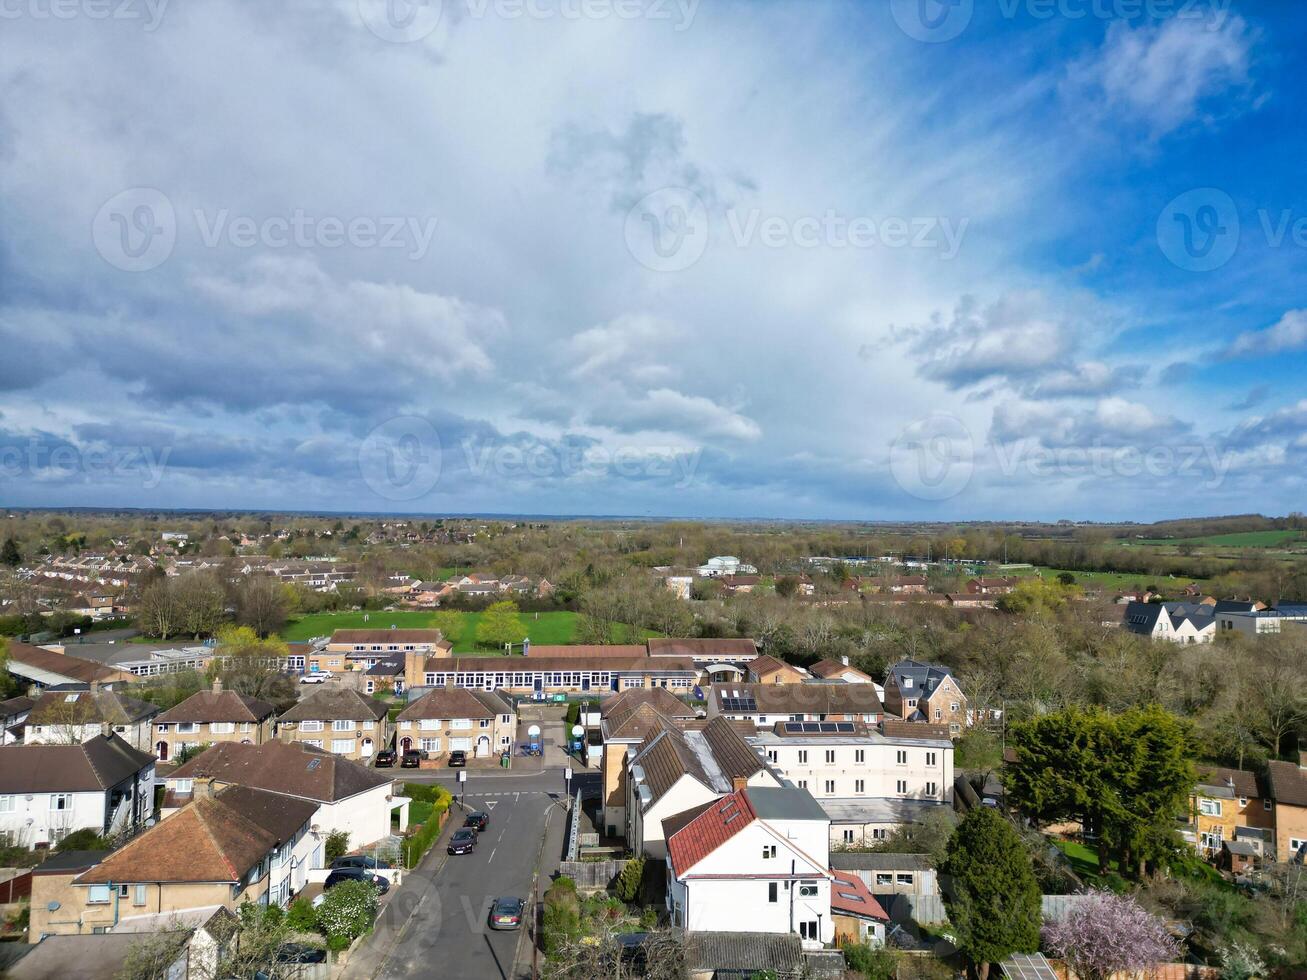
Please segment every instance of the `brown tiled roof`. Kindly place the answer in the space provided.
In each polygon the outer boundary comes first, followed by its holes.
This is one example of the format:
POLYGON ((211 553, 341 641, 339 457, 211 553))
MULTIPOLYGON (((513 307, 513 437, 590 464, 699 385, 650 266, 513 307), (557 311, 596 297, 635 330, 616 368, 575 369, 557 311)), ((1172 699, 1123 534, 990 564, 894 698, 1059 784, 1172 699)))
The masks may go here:
POLYGON ((749 665, 750 672, 761 677, 779 671, 798 674, 800 672, 795 667, 770 655, 764 654, 751 661, 749 665))
POLYGON ((443 687, 434 689, 409 705, 397 717, 397 721, 409 721, 425 719, 446 719, 465 718, 472 719, 491 718, 497 713, 486 706, 468 689, 452 687, 443 687))
POLYGON ((527 656, 531 658, 544 657, 566 658, 571 657, 645 657, 649 654, 644 644, 624 644, 602 645, 598 644, 578 645, 533 645, 529 648, 527 656))
POLYGON ((388 708, 385 703, 367 696, 353 689, 343 688, 320 688, 302 699, 280 716, 280 721, 290 721, 295 722, 309 720, 378 720, 386 716, 388 708))
POLYGON ((11 639, 9 646, 9 658, 11 662, 21 664, 67 677, 71 680, 83 682, 125 680, 132 676, 128 673, 110 668, 100 663, 50 651, 11 639))
POLYGON ((157 705, 110 691, 88 691, 60 691, 46 692, 37 700, 28 718, 28 724, 83 724, 106 723, 116 725, 127 725, 150 717, 158 712, 157 705))
POLYGON ((721 716, 710 720, 701 732, 726 778, 748 778, 765 768, 761 759, 739 732, 735 724, 721 716))
POLYGON ((333 632, 329 642, 333 644, 435 644, 443 638, 440 629, 338 629, 333 632))
POLYGON ((871 679, 867 674, 853 667, 831 659, 822 659, 810 667, 809 671, 816 676, 826 679, 850 672, 871 679))
POLYGON ((665 689, 655 688, 650 690, 636 689, 621 692, 606 699, 601 703, 601 716, 603 718, 607 739, 642 739, 655 729, 660 720, 676 721, 696 718, 696 711, 665 689))
POLYGON ((77 878, 76 884, 160 882, 236 882, 259 863, 273 847, 287 840, 317 812, 316 804, 243 787, 230 787, 211 797, 201 797, 159 823, 77 878))
POLYGON ((748 638, 715 638, 711 639, 661 638, 651 638, 646 641, 650 656, 716 657, 726 660, 742 657, 752 658, 757 655, 757 646, 755 640, 748 638))
POLYGON ((0 793, 91 792, 108 789, 155 762, 153 756, 136 750, 117 735, 100 735, 78 745, 16 745, 0 746, 0 793))
POLYGON ((29 711, 35 703, 35 699, 25 696, 17 696, 0 702, 0 717, 7 717, 29 711))
POLYGON ((1197 785, 1202 786, 1211 786, 1229 790, 1234 796, 1248 798, 1258 798, 1260 794, 1256 776, 1253 772, 1222 767, 1199 767, 1197 785))
POLYGON ((187 698, 155 719, 156 724, 162 723, 249 722, 259 722, 275 713, 275 706, 259 699, 232 691, 200 691, 187 698))
POLYGON ((572 657, 533 657, 512 656, 439 658, 427 658, 426 672, 475 672, 488 671, 521 672, 595 670, 637 672, 678 671, 698 671, 690 658, 669 657, 651 661, 649 657, 612 656, 580 658, 572 657))
POLYGON ((1307 771, 1291 762, 1277 761, 1268 762, 1268 779, 1270 794, 1277 804, 1307 807, 1307 771))
POLYGON ((393 779, 369 768, 301 743, 274 741, 258 745, 220 743, 209 748, 180 767, 167 777, 197 779, 210 777, 219 782, 246 786, 323 802, 336 802, 380 785, 393 783, 393 779))
POLYGON ((804 713, 827 714, 878 714, 884 710, 873 684, 840 684, 818 683, 783 684, 712 684, 712 697, 717 699, 734 697, 734 691, 751 694, 756 702, 759 714, 791 714, 804 713))
POLYGON ((882 733, 888 738, 908 739, 949 740, 951 736, 949 726, 905 721, 887 718, 882 720, 881 725, 882 733))
POLYGON ((698 757, 686 742, 683 734, 672 726, 668 725, 647 739, 637 758, 637 763, 645 773, 645 783, 652 791, 652 801, 657 801, 685 775, 690 775, 711 789, 711 782, 698 757))

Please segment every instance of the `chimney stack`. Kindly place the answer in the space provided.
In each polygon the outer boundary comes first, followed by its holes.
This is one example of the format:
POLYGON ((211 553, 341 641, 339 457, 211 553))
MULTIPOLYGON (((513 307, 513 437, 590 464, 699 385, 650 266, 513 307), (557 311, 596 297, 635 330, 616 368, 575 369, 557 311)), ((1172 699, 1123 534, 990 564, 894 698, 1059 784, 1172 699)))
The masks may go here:
POLYGON ((737 776, 732 776, 732 792, 738 792, 745 789, 747 785, 747 777, 737 776))
POLYGON ((220 676, 216 676, 213 682, 212 689, 213 693, 221 693, 223 690, 223 684, 220 676))

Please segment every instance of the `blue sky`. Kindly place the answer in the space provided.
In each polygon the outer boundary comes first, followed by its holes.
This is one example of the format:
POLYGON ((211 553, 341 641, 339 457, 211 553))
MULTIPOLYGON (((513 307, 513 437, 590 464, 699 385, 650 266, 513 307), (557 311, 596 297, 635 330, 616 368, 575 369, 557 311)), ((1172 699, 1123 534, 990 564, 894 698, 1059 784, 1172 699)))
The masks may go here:
POLYGON ((1295 5, 1183 0, 900 0, 861 4, 662 0, 340 0, 333 4, 79 0, 54 12, 46 0, 21 0, 5 8, 0 172, 0 504, 896 519, 1127 519, 1301 509, 1307 436, 1307 198, 1302 189, 1306 16, 1295 5))

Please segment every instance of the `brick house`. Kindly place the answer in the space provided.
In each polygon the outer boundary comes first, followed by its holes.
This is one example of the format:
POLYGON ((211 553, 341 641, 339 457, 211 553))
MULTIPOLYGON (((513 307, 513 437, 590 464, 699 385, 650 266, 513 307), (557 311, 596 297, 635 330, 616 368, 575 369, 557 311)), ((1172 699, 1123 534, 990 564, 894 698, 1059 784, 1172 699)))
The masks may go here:
POLYGON ((183 747, 232 742, 247 744, 262 744, 275 736, 276 709, 270 702, 224 689, 219 679, 214 681, 212 690, 197 692, 154 719, 155 736, 152 748, 159 761, 166 761, 183 747))
POLYGON ((907 721, 916 721, 948 725, 952 736, 960 735, 967 725, 967 701, 956 681, 946 667, 906 659, 889 667, 884 688, 884 701, 886 712, 907 721))
POLYGON ((1200 769, 1198 780, 1189 800, 1196 845, 1204 857, 1217 857, 1220 853, 1224 842, 1233 841, 1239 828, 1271 829, 1275 826, 1273 801, 1262 792, 1254 773, 1236 769, 1214 767, 1200 769))
POLYGON ((380 749, 389 746, 388 706, 355 690, 333 687, 320 689, 305 697, 280 717, 277 726, 277 735, 282 741, 297 742, 328 751, 351 760, 370 760, 380 749))
POLYGON ((1307 855, 1307 753, 1300 753, 1298 763, 1275 760, 1268 763, 1267 784, 1273 807, 1276 859, 1282 862, 1289 862, 1307 855))
POLYGON ((455 750, 463 750, 469 757, 487 758, 512 748, 516 733, 516 714, 514 706, 496 692, 445 687, 430 691, 404 709, 396 718, 397 750, 401 752, 412 750, 426 751, 430 757, 442 757, 455 750))

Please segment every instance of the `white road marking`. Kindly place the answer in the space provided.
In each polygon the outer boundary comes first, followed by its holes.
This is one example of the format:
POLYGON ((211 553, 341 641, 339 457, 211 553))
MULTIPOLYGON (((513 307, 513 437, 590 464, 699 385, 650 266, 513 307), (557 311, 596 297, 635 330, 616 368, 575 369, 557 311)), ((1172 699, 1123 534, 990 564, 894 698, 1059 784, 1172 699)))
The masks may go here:
POLYGON ((495 854, 497 850, 497 847, 492 850, 490 857, 489 856, 488 863, 493 861, 495 854))

